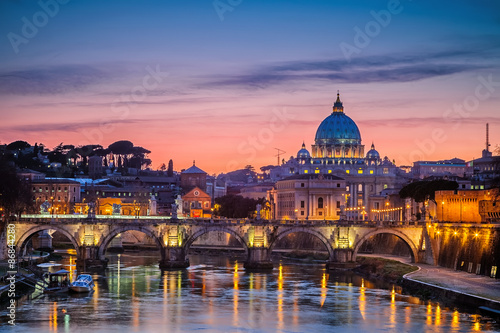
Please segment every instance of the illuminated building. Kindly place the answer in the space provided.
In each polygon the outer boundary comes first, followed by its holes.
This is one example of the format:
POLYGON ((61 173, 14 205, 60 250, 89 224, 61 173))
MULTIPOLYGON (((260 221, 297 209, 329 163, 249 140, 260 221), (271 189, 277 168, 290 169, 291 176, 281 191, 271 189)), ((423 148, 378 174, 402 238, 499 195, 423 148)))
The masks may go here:
POLYGON ((275 189, 270 192, 273 198, 274 210, 274 217, 277 219, 297 219, 301 220, 308 219, 321 220, 319 219, 337 220, 341 217, 343 206, 345 201, 344 197, 346 188, 346 183, 344 179, 332 175, 312 174, 303 174, 289 177, 276 183, 275 189))
POLYGON ((190 191, 183 196, 182 195, 183 215, 195 218, 202 217, 211 217, 211 197, 197 186, 190 191))
POLYGON ((344 197, 341 201, 341 206, 345 206, 347 218, 360 219, 363 214, 359 213, 365 210, 370 220, 374 216, 370 211, 383 209, 380 205, 382 191, 388 189, 400 189, 409 177, 407 173, 399 168, 387 157, 381 158, 373 143, 370 149, 365 155, 360 132, 355 122, 344 113, 344 108, 338 93, 333 108, 332 113, 323 120, 317 130, 311 154, 307 149, 304 142, 296 155, 281 165, 271 170, 270 177, 275 182, 299 175, 313 175, 334 176, 345 180, 344 197))
POLYGON ((438 220, 448 222, 466 222, 487 223, 500 221, 500 206, 496 200, 498 190, 494 189, 488 190, 479 190, 435 191, 435 198, 436 204, 435 209, 438 220))
POLYGON ((80 194, 81 196, 80 187, 81 189, 80 183, 72 180, 60 178, 62 179, 33 179, 31 183, 36 208, 39 209, 41 205, 45 203, 46 207, 48 207, 47 213, 58 214, 65 214, 72 213, 74 205, 80 201, 80 194))

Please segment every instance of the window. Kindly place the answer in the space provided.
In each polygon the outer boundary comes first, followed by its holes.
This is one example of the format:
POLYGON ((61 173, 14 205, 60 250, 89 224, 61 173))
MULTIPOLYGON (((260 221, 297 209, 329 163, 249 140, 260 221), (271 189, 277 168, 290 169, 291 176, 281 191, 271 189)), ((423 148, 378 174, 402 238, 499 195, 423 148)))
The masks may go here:
POLYGON ((315 174, 319 174, 320 172, 319 168, 318 170, 317 168, 315 171, 315 174))
POLYGON ((328 172, 329 174, 332 173, 332 170, 329 169, 328 172))
POLYGON ((375 172, 372 170, 370 170, 369 173, 372 174, 375 172))
POLYGON ((335 184, 337 185, 337 188, 340 188, 340 183, 335 184))
POLYGON ((389 172, 388 173, 388 168, 384 168, 383 171, 384 174, 388 174, 389 172))
POLYGON ((308 172, 307 168, 306 170, 305 168, 304 173, 307 174, 308 172))
POLYGON ((301 201, 300 204, 301 208, 305 208, 305 201, 301 201))
POLYGON ((304 214, 304 211, 301 211, 301 216, 305 215, 304 214))
POLYGON ((362 184, 358 184, 358 192, 362 192, 363 190, 363 185, 362 184))
POLYGON ((350 170, 346 170, 346 174, 349 174, 350 172, 350 170))
POLYGON ((388 185, 386 184, 385 183, 383 187, 384 189, 388 188, 388 185))
POLYGON ((497 277, 496 276, 497 270, 497 266, 492 266, 491 271, 490 277, 493 278, 497 277))
POLYGON ((321 197, 319 198, 318 199, 318 208, 321 209, 323 208, 323 198, 321 197))
POLYGON ((301 187, 305 187, 305 184, 303 183, 301 183, 301 187))
POLYGON ((336 203, 338 209, 342 208, 341 207, 341 202, 339 201, 337 201, 337 205, 336 203))
POLYGON ((363 174, 363 170, 361 169, 359 169, 358 172, 358 174, 363 174))

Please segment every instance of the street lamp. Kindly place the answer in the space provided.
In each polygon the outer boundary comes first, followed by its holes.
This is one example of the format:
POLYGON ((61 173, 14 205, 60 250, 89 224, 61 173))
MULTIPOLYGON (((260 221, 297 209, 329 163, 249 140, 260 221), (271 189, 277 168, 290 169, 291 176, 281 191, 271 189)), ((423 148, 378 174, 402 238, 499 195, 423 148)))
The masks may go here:
POLYGON ((386 215, 387 220, 389 220, 389 202, 387 202, 385 203, 386 207, 386 212, 385 217, 386 215))
POLYGON ((442 206, 442 213, 441 220, 444 221, 444 200, 441 202, 442 206))
POLYGON ((54 201, 54 197, 52 196, 50 197, 51 201, 51 206, 52 218, 54 218, 54 204, 53 206, 54 201))

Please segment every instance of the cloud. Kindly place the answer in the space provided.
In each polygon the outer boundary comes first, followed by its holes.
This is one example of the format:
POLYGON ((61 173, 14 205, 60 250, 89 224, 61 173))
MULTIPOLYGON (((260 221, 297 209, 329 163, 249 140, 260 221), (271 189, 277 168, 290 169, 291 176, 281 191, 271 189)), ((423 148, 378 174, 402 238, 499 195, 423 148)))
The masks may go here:
POLYGON ((423 118, 419 117, 410 117, 408 118, 399 118, 363 120, 356 121, 356 124, 368 127, 385 127, 408 128, 413 128, 425 126, 432 124, 438 125, 442 127, 452 126, 459 123, 465 124, 482 125, 488 122, 491 123, 500 123, 500 117, 481 117, 459 118, 430 117, 423 118))
POLYGON ((105 126, 121 124, 131 124, 149 122, 153 120, 149 119, 127 119, 123 120, 109 119, 104 119, 101 121, 81 121, 83 122, 74 121, 63 123, 54 123, 34 124, 30 124, 14 126, 9 126, 5 128, 0 127, 0 130, 4 131, 21 132, 39 132, 37 133, 44 132, 75 132, 85 128, 99 128, 99 126, 105 126))
POLYGON ((406 82, 488 68, 495 68, 495 52, 489 52, 493 49, 498 49, 498 45, 494 44, 486 50, 473 48, 469 50, 450 50, 439 52, 425 52, 395 55, 369 56, 354 58, 349 62, 344 59, 308 61, 296 61, 263 66, 238 75, 229 75, 222 79, 212 79, 205 83, 204 87, 213 87, 226 88, 230 86, 242 87, 248 89, 263 89, 271 86, 293 81, 300 81, 323 80, 344 83, 400 82, 406 82))
POLYGON ((62 94, 74 91, 82 90, 91 85, 101 82, 110 76, 107 72, 91 66, 85 65, 60 65, 58 66, 52 66, 44 68, 27 69, 0 73, 0 94, 31 95, 43 95, 62 94))

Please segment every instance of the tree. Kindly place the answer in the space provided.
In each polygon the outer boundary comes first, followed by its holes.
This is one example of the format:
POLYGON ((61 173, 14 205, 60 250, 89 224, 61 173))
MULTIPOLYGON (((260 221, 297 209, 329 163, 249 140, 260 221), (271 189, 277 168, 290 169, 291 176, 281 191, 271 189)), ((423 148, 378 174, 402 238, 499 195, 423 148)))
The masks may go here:
POLYGON ((169 177, 173 177, 173 161, 174 160, 170 159, 168 164, 167 175, 169 177))
POLYGON ((164 171, 168 168, 167 167, 165 163, 162 163, 159 168, 159 170, 164 171))
POLYGON ((17 214, 19 218, 21 213, 30 209, 33 207, 33 195, 31 189, 31 184, 25 180, 21 180, 17 175, 15 171, 15 167, 3 158, 0 162, 0 179, 2 180, 0 183, 0 206, 2 210, 5 224, 7 222, 11 215, 17 214))
POLYGON ((441 179, 440 180, 424 181, 418 181, 408 184, 401 189, 399 193, 400 198, 411 198, 418 202, 424 202, 427 200, 431 200, 435 202, 435 192, 442 190, 455 190, 458 188, 458 184, 456 181, 452 181, 441 179))
POLYGON ((15 141, 11 143, 6 146, 6 149, 12 151, 16 150, 19 151, 31 147, 31 145, 25 141, 24 141, 18 140, 20 141, 15 141))
POLYGON ((262 198, 258 200, 247 198, 237 195, 226 195, 215 199, 215 203, 217 204, 214 214, 220 216, 230 218, 245 218, 252 217, 256 209, 257 204, 264 204, 266 200, 262 198))

